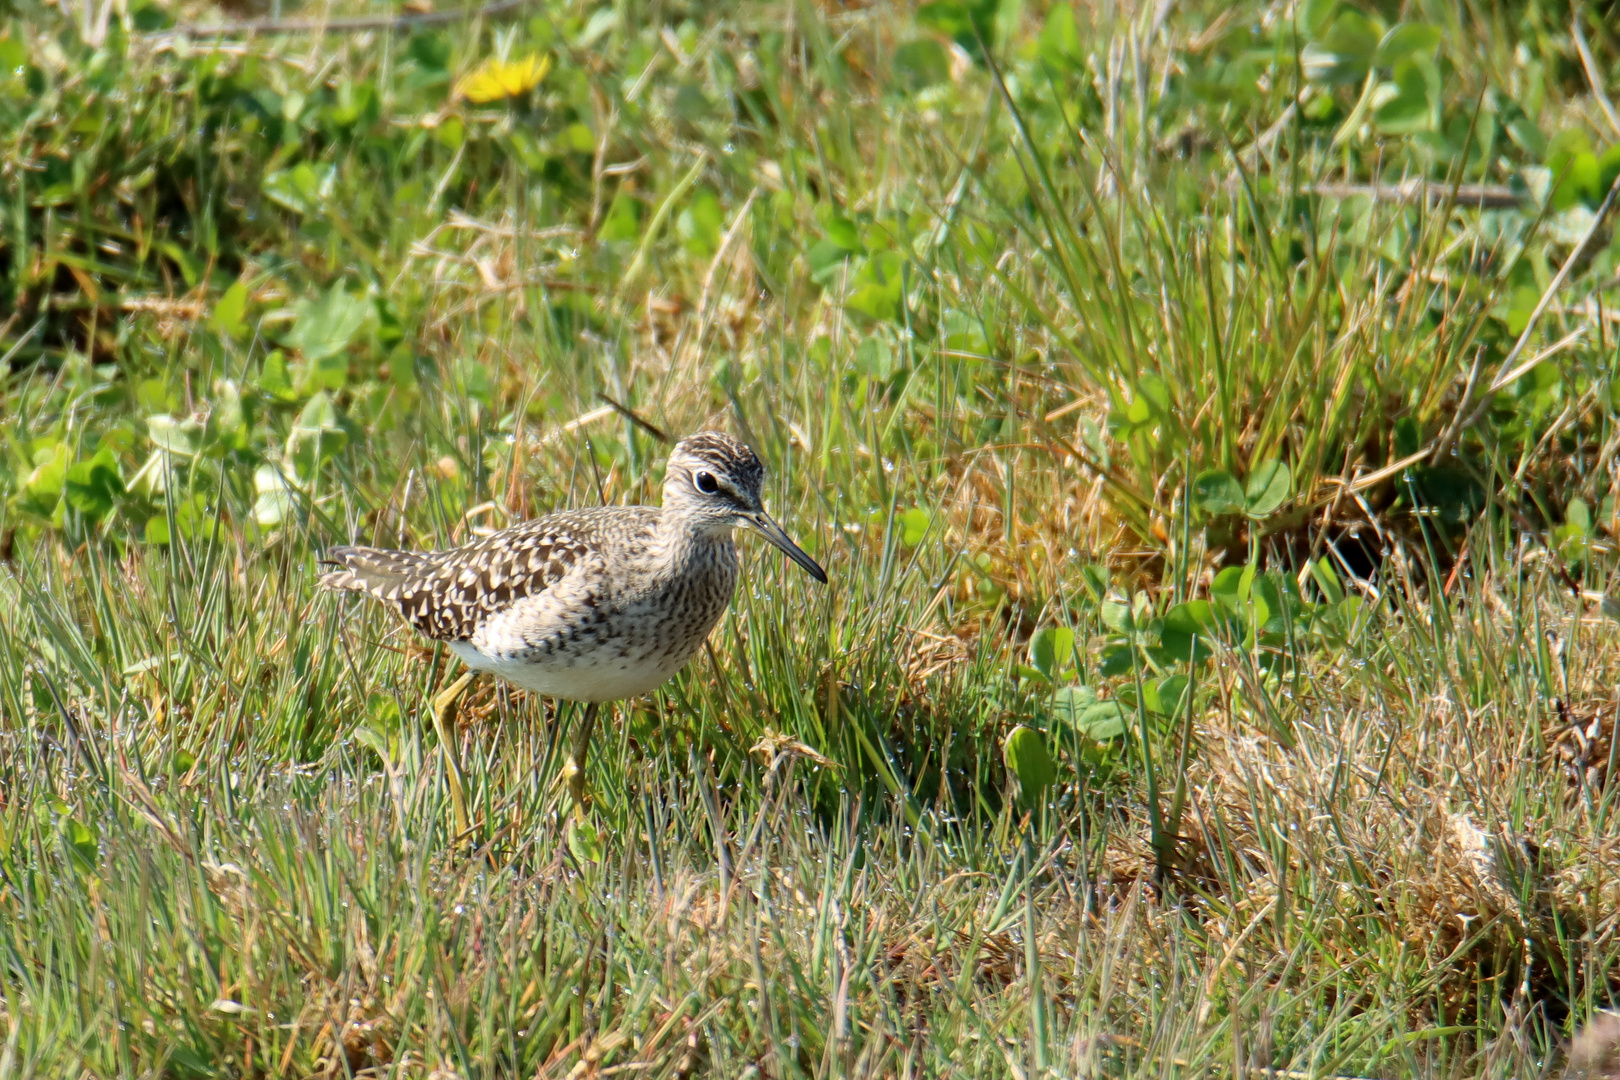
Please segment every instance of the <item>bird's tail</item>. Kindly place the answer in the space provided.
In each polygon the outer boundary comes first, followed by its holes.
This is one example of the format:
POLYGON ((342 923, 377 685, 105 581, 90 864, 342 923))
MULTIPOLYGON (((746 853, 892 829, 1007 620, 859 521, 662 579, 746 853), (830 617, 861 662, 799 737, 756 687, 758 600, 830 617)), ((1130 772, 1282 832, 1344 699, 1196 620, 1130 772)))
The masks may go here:
POLYGON ((360 592, 381 600, 396 600, 401 584, 420 575, 430 558, 420 553, 355 546, 341 546, 326 550, 318 561, 339 568, 322 573, 319 579, 321 586, 336 590, 360 592))

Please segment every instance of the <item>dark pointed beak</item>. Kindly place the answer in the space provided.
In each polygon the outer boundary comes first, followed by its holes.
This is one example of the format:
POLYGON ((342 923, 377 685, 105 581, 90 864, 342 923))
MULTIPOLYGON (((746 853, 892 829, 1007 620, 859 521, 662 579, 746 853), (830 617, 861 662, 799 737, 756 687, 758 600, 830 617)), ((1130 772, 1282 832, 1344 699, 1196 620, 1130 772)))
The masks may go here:
POLYGON ((818 581, 824 584, 828 582, 827 574, 819 564, 790 539, 784 531, 763 510, 743 516, 743 519, 818 581))

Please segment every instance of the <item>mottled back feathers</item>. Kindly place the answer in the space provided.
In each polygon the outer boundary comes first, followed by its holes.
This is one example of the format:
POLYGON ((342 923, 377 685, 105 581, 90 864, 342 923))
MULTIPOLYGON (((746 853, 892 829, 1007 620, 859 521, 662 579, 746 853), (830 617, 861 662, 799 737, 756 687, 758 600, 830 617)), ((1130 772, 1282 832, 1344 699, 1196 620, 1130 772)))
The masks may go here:
POLYGON ((437 552, 418 553, 353 546, 336 547, 327 551, 321 561, 342 567, 320 577, 326 587, 364 593, 395 608, 418 630, 429 638, 453 642, 470 639, 483 620, 510 607, 515 601, 544 592, 605 542, 625 542, 651 533, 659 511, 646 507, 603 507, 555 513, 505 529, 458 548, 437 552))

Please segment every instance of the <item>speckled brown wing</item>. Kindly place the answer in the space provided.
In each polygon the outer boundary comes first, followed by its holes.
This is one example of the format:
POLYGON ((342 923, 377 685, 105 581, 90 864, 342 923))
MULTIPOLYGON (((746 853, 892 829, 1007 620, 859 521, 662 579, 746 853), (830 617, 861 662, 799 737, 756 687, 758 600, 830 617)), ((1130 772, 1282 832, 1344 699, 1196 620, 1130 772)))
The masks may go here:
POLYGON ((513 526, 453 550, 421 553, 351 546, 330 548, 320 561, 342 567, 321 576, 321 585, 335 589, 361 592, 395 607, 419 632, 435 640, 462 641, 469 639, 483 620, 522 599, 545 592, 595 549, 603 530, 633 529, 642 524, 640 508, 614 507, 557 513, 513 526))

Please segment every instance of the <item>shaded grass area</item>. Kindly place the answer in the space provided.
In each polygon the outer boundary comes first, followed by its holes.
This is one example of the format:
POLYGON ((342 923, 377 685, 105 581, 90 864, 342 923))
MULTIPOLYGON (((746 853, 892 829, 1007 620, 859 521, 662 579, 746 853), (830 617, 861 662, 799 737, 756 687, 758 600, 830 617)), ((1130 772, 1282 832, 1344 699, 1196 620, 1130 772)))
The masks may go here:
POLYGON ((535 5, 507 19, 402 32, 187 43, 164 28, 216 12, 136 3, 87 28, 44 6, 9 9, 0 33, 4 413, 0 413, 0 1076, 1166 1075, 1550 1076, 1579 1025, 1614 1003, 1620 860, 1612 841, 1616 652, 1605 592, 1614 550, 1614 252, 1603 210, 1620 168, 1604 100, 1617 42, 1601 16, 1531 4, 1489 15, 1446 5, 741 7, 535 5), (621 706, 590 759, 591 806, 575 815, 556 779, 574 710, 482 683, 439 743, 426 703, 459 674, 451 661, 378 614, 313 590, 313 552, 335 541, 442 547, 552 507, 657 498, 662 443, 607 399, 675 436, 713 424, 747 437, 771 466, 767 502, 834 578, 823 592, 761 548, 710 650, 655 697, 621 706), (467 78, 542 55, 553 65, 538 84, 480 103, 467 78))

